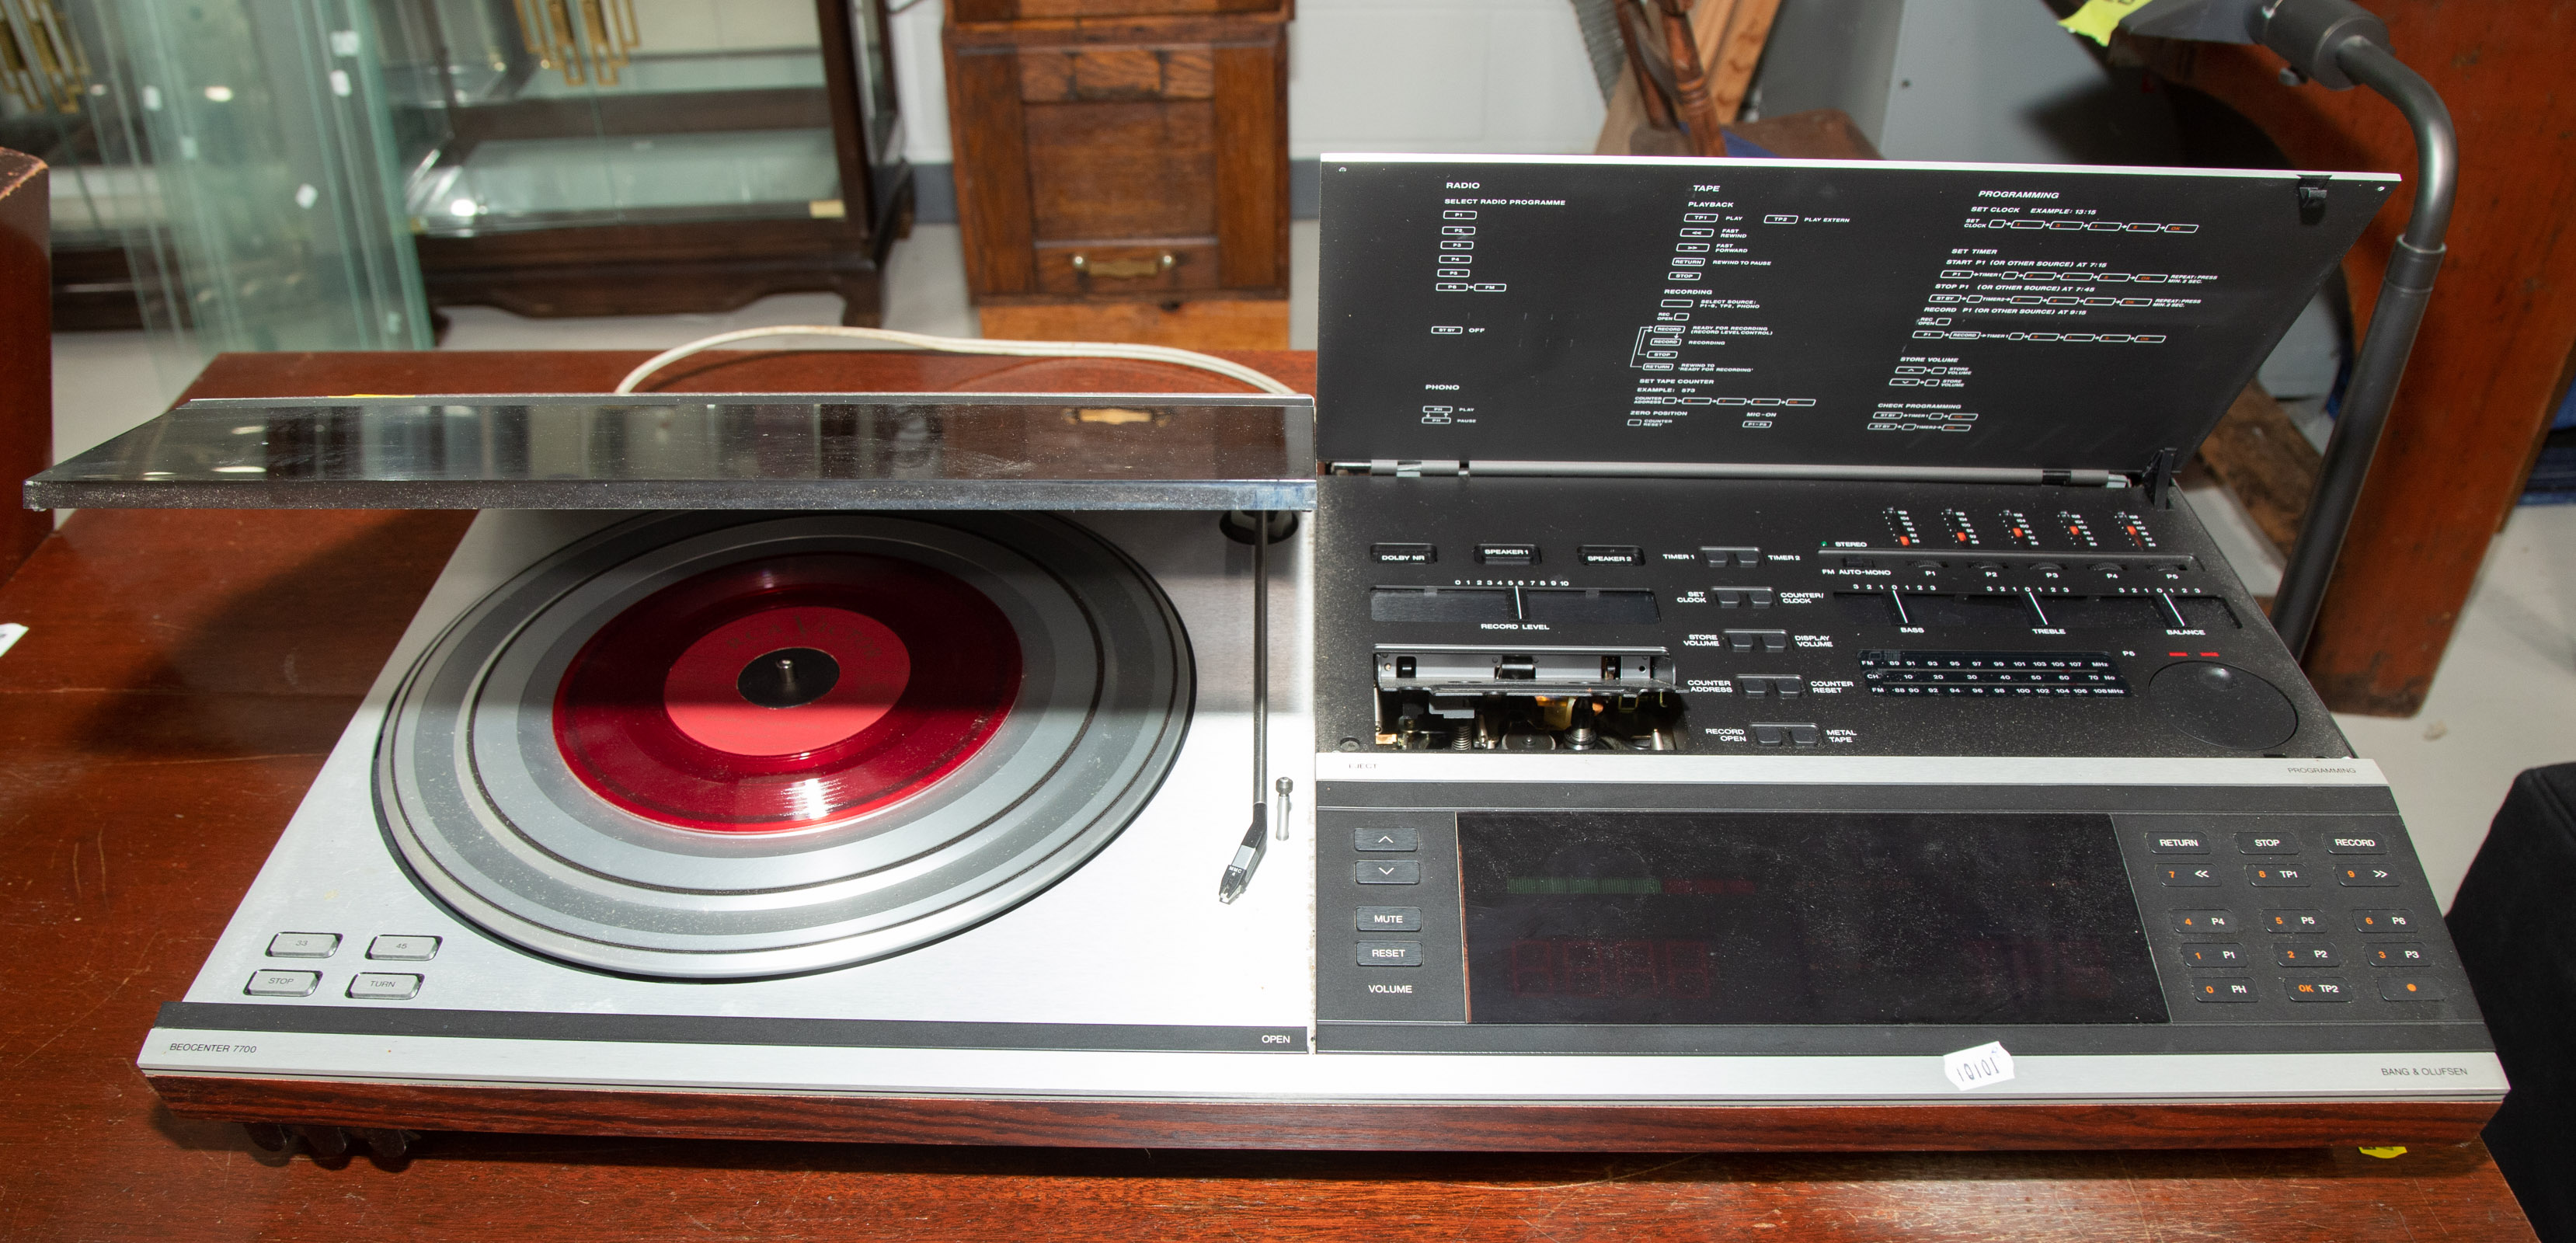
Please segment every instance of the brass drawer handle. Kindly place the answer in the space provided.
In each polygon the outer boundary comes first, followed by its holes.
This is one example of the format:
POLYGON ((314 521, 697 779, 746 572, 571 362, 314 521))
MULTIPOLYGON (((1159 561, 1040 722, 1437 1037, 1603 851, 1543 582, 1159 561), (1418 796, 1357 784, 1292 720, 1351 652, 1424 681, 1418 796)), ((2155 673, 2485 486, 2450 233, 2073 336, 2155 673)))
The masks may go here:
POLYGON ((1114 259, 1093 261, 1080 252, 1071 257, 1070 265, 1076 274, 1085 278, 1132 279, 1156 276, 1169 271, 1177 265, 1177 256, 1170 252, 1164 252, 1155 259, 1114 259))

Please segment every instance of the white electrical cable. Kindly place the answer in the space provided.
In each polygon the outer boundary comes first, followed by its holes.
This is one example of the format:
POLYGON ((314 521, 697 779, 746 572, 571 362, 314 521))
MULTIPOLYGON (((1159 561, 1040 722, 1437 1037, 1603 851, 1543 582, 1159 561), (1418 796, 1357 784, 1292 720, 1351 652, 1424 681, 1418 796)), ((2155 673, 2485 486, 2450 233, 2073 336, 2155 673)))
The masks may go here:
POLYGON ((612 392, 630 394, 644 379, 671 363, 704 350, 744 340, 770 336, 808 335, 872 340, 948 352, 1036 357, 1120 358, 1170 363, 1223 375, 1272 394, 1294 394, 1293 389, 1252 368, 1195 351, 1154 345, 1092 342, 1054 342, 956 338, 880 329, 819 325, 791 325, 738 330, 710 336, 661 353, 628 373, 612 392))

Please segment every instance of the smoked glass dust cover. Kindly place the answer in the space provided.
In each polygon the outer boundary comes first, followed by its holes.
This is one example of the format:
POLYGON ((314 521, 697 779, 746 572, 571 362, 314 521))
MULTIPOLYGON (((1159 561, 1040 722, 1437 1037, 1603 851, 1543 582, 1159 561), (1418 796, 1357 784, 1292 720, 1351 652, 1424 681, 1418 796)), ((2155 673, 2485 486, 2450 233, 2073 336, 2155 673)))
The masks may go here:
POLYGON ((1327 459, 1667 462, 2142 469, 2161 448, 2194 449, 2398 182, 2392 175, 2106 167, 1564 157, 1324 156, 1318 446, 1327 459))

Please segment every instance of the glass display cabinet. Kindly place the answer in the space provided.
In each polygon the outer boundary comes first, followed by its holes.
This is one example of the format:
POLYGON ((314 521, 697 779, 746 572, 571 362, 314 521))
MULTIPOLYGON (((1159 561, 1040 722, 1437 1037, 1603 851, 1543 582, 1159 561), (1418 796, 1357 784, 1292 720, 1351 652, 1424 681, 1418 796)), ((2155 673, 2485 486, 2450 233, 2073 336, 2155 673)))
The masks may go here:
POLYGON ((881 317, 880 273, 891 243, 909 229, 913 186, 901 151, 884 0, 374 0, 388 100, 424 282, 433 305, 479 303, 537 317, 723 311, 779 291, 836 291, 845 301, 844 323, 874 326, 881 317))

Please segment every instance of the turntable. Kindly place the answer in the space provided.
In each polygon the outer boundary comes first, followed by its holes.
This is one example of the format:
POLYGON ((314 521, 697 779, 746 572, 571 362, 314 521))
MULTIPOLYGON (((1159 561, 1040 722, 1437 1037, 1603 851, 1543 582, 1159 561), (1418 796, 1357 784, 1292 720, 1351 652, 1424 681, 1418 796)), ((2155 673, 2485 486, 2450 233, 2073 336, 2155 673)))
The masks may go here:
POLYGON ((140 1062, 177 1111, 337 1125, 1078 1144, 1679 1148, 2291 1145, 2470 1138, 2505 1087, 2385 782, 2349 749, 2170 479, 2388 189, 2377 175, 1837 163, 1328 156, 1320 408, 1296 398, 1078 396, 461 397, 193 404, 38 479, 44 504, 450 505, 484 508, 186 997, 166 1007, 140 1062), (1301 511, 1304 523, 1220 522, 1223 511, 1301 511))

